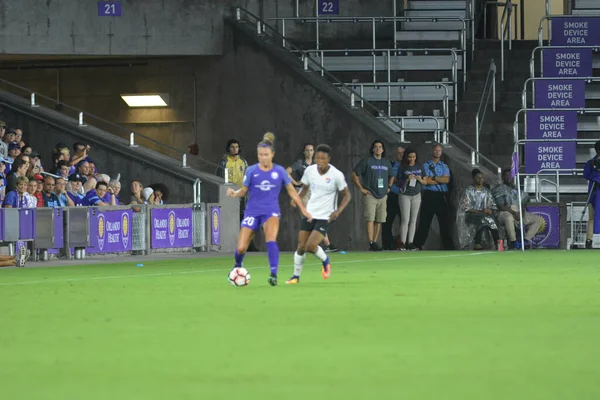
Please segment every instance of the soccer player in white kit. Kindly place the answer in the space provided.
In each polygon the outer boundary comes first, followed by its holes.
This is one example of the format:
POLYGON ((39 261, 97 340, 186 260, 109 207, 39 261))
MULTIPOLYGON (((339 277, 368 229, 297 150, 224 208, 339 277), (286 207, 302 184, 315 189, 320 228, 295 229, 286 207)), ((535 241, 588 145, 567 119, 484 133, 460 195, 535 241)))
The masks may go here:
POLYGON ((307 251, 313 254, 322 261, 322 276, 325 280, 330 277, 331 271, 330 260, 325 252, 319 245, 333 223, 347 206, 352 198, 343 173, 329 163, 331 156, 331 148, 324 144, 317 146, 315 154, 315 161, 313 165, 307 167, 301 180, 302 186, 300 198, 304 195, 307 190, 311 189, 311 196, 306 206, 307 210, 312 217, 311 221, 304 217, 302 218, 300 231, 298 237, 298 246, 294 256, 294 275, 285 284, 298 284, 300 279, 307 251), (338 195, 342 191, 342 199, 338 208, 338 195))

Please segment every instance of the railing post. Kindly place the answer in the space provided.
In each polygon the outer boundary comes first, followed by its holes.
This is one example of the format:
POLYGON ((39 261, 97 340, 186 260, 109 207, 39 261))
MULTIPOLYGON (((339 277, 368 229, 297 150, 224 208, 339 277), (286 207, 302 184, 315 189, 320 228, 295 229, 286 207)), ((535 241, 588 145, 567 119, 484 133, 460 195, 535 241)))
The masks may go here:
MULTIPOLYGON (((479 117, 479 113, 477 113, 476 118, 476 132, 475 145, 475 149, 477 153, 476 158, 478 158, 479 150, 479 138, 480 132, 479 117)), ((475 160, 478 161, 478 159, 475 160)))
MULTIPOLYGON (((282 35, 283 38, 282 43, 283 41, 283 46, 285 49, 286 45, 286 41, 285 34, 282 35)), ((282 22, 282 32, 285 32, 285 21, 287 20, 283 19, 282 22)))
POLYGON ((239 7, 236 7, 236 19, 237 21, 241 21, 241 11, 239 7))
POLYGON ((228 175, 228 171, 227 168, 224 168, 224 183, 227 184, 229 183, 228 175))
POLYGON ((187 154, 184 153, 182 159, 182 168, 189 168, 189 166, 187 164, 187 154))
POLYGON ((307 53, 304 53, 303 56, 303 65, 304 71, 308 71, 308 57, 307 53))
POLYGON ((139 146, 135 144, 134 139, 134 132, 131 132, 130 135, 130 140, 129 147, 137 147, 139 146))
POLYGON ((471 149, 470 154, 471 152, 471 165, 474 166, 476 165, 475 155, 475 151, 471 149))
POLYGON ((401 129, 400 132, 400 141, 401 143, 405 143, 405 134, 404 129, 401 129))
POLYGON ((86 126, 84 122, 84 114, 85 113, 81 112, 79 114, 79 125, 80 127, 84 127, 86 126))
POLYGON ((257 22, 257 35, 260 36, 261 36, 263 32, 262 31, 262 24, 260 20, 258 21, 257 22))
POLYGON ((36 102, 35 93, 31 93, 31 99, 30 97, 31 102, 30 106, 35 108, 40 106, 36 104, 36 102))
POLYGON ((493 112, 496 112, 496 85, 495 81, 496 77, 496 73, 494 69, 493 75, 492 86, 492 93, 493 99, 492 97, 493 105, 493 112))
POLYGON ((353 91, 350 96, 350 102, 351 108, 357 108, 356 106, 355 95, 353 91))

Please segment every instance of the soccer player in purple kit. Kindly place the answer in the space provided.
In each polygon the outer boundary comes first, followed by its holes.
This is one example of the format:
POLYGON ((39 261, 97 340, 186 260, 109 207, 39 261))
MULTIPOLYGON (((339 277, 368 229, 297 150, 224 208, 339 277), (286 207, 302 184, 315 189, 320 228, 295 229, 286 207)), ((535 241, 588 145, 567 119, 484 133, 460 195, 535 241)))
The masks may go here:
POLYGON ((307 211, 293 185, 291 179, 283 167, 273 163, 275 136, 268 131, 258 145, 257 152, 259 162, 247 168, 243 180, 241 189, 235 190, 231 188, 227 190, 227 196, 234 197, 244 197, 249 191, 249 196, 241 225, 235 256, 235 268, 241 267, 248 247, 256 231, 263 227, 270 267, 270 276, 268 281, 271 286, 277 286, 277 276, 279 260, 279 249, 276 241, 279 228, 280 207, 278 198, 282 188, 286 188, 288 195, 292 198, 304 217, 311 221, 312 217, 307 211))

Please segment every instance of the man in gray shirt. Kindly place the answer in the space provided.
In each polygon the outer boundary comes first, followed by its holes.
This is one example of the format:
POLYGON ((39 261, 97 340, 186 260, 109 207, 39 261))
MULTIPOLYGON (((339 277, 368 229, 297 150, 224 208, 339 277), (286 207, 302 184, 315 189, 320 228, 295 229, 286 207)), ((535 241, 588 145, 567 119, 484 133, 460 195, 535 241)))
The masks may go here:
POLYGON ((370 151, 372 157, 365 158, 360 161, 353 170, 352 177, 354 183, 359 189, 364 196, 364 216, 367 223, 367 230, 369 241, 369 251, 378 251, 382 250, 377 241, 381 228, 381 224, 386 221, 387 211, 386 207, 387 195, 394 180, 394 174, 390 160, 384 159, 385 151, 383 142, 377 140, 372 143, 370 151))

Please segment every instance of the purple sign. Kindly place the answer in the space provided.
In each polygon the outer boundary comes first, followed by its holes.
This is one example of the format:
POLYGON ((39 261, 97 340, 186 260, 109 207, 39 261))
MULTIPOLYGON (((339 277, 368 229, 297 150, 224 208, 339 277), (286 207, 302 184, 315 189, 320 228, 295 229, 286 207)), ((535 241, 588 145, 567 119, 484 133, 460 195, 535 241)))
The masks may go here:
POLYGON ((535 81, 535 108, 585 108, 585 84, 584 80, 547 80, 544 79, 535 81))
POLYGON ((151 210, 151 248, 181 248, 193 246, 192 217, 192 208, 160 208, 151 210))
POLYGON ((560 247, 560 218, 559 207, 555 206, 538 205, 526 207, 528 212, 538 215, 543 218, 543 223, 540 229, 531 240, 537 247, 556 248, 560 247))
POLYGON ((339 15, 339 0, 329 0, 325 1, 323 0, 319 0, 318 3, 318 15, 339 15))
POLYGON ((132 233, 132 210, 116 210, 102 211, 98 210, 96 214, 90 213, 90 247, 87 251, 90 253, 117 253, 130 251, 132 247, 132 241, 131 237, 132 233))
POLYGON ((36 228, 35 209, 19 209, 19 240, 32 240, 35 238, 36 228))
MULTIPOLYGON (((525 170, 526 174, 536 174, 542 169, 576 169, 576 142, 560 142, 551 140, 547 142, 529 142, 525 144, 525 170)), ((549 170, 547 173, 551 173, 549 170)))
POLYGON ((543 65, 543 77, 591 77, 593 64, 592 59, 592 49, 546 49, 542 51, 543 65))
POLYGON ((526 115, 527 119, 526 139, 573 139, 577 138, 577 111, 528 111, 526 115))
POLYGON ((220 245, 220 231, 221 213, 221 209, 217 206, 213 206, 211 209, 211 245, 220 245))
POLYGON ((551 34, 551 43, 555 46, 595 46, 600 45, 600 17, 556 17, 551 20, 552 25, 551 34))
POLYGON ((98 16, 121 16, 122 14, 121 2, 117 1, 101 1, 97 3, 98 5, 98 16))

